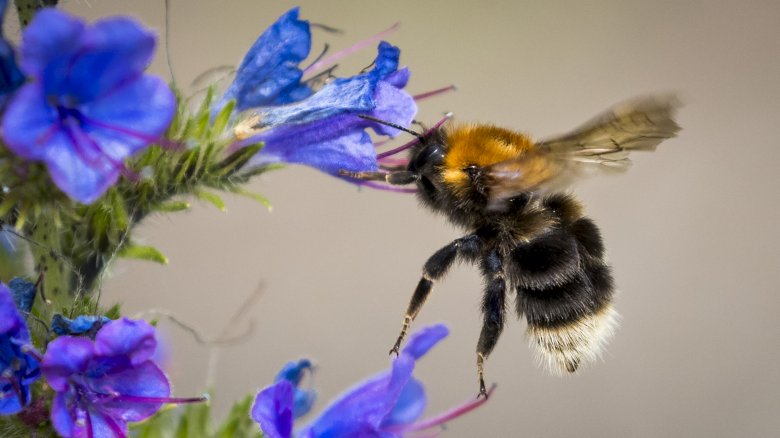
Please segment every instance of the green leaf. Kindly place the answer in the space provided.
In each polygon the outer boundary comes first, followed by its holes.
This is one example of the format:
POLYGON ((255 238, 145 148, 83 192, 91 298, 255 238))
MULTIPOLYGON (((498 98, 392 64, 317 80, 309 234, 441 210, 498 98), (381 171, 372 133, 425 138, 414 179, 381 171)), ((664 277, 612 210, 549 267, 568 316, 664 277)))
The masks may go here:
POLYGON ((209 437, 209 427, 210 405, 208 401, 203 403, 198 403, 188 404, 185 408, 180 419, 178 427, 176 431, 175 436, 179 438, 205 438, 209 437))
POLYGON ((272 205, 269 199, 255 192, 245 189, 241 187, 237 187, 233 189, 232 188, 231 192, 254 200, 258 202, 264 206, 269 210, 267 211, 272 211, 272 205))
POLYGON ((130 424, 131 435, 135 438, 166 438, 172 436, 179 422, 179 409, 169 406, 163 408, 153 416, 141 422, 130 424))
POLYGON ((250 410, 255 397, 250 395, 235 404, 231 409, 227 417, 217 431, 214 437, 219 438, 245 437, 258 438, 262 436, 258 425, 250 418, 250 410))
POLYGON ((202 190, 196 190, 195 194, 198 198, 202 200, 210 203, 223 212, 227 212, 226 207, 224 202, 220 196, 208 191, 202 190))
POLYGON ((108 193, 108 196, 113 215, 113 221, 116 227, 122 230, 127 228, 129 221, 128 214, 125 207, 125 204, 121 196, 117 190, 112 188, 108 193))
POLYGON ((230 100, 220 111, 214 119, 211 132, 212 132, 214 137, 219 137, 223 132, 227 126, 229 122, 235 106, 236 102, 235 100, 230 100))
POLYGON ((155 207, 155 210, 161 212, 177 212, 187 210, 190 208, 190 203, 185 201, 170 201, 162 203, 155 207))
POLYGON ((157 249, 151 246, 143 246, 137 245, 130 243, 132 244, 126 244, 119 252, 118 256, 125 258, 131 258, 155 262, 160 264, 167 265, 169 262, 168 258, 157 249))
POLYGON ((223 176, 232 174, 240 169, 263 148, 263 143, 257 143, 242 148, 236 151, 215 166, 218 175, 223 176))

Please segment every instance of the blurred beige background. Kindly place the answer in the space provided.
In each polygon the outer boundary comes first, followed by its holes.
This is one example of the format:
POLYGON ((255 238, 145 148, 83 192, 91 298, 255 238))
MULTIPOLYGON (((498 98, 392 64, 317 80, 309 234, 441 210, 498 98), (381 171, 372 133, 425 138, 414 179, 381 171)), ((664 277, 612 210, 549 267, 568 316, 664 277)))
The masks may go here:
MULTIPOLYGON (((454 83, 460 91, 421 103, 419 119, 432 123, 445 111, 454 111, 458 119, 491 122, 543 136, 569 130, 617 101, 645 92, 679 90, 687 103, 679 118, 684 131, 653 154, 636 156, 634 169, 622 177, 586 181, 575 190, 604 233, 619 290, 616 304, 624 320, 603 361, 567 379, 549 376, 536 366, 524 339, 524 323, 512 318, 487 366, 487 378, 500 384, 487 406, 449 425, 446 436, 623 437, 780 437, 780 262, 778 222, 780 91, 780 3, 775 1, 533 2, 347 2, 302 1, 302 17, 347 31, 343 36, 314 31, 314 53, 327 41, 335 51, 401 20, 402 28, 388 39, 402 48, 402 61, 414 72, 408 91, 417 93, 454 83)), ((251 186, 273 200, 273 213, 246 199, 229 198, 227 215, 196 202, 191 212, 151 218, 137 234, 164 251, 172 262, 167 266, 121 261, 105 286, 103 302, 122 301, 128 314, 152 307, 169 309, 207 334, 216 335, 260 281, 265 291, 248 314, 256 321, 253 335, 242 344, 224 348, 214 375, 217 411, 224 412, 232 401, 268 384, 283 362, 306 355, 320 364, 314 383, 321 393, 319 407, 349 385, 389 365, 388 353, 425 259, 460 233, 417 205, 413 196, 359 190, 308 168, 291 168, 265 175, 251 186)), ((258 33, 296 3, 249 0, 228 2, 171 0, 169 33, 173 67, 179 84, 186 84, 209 67, 237 64, 258 33)), ((476 395, 474 350, 479 332, 480 277, 471 266, 460 266, 437 287, 414 326, 447 321, 452 335, 419 364, 418 375, 426 382, 432 414, 476 395)), ((171 372, 177 394, 187 396, 204 390, 209 350, 172 325, 165 324, 171 343, 171 372)), ((64 8, 90 18, 117 13, 136 15, 164 34, 163 1, 69 0, 64 8)), ((375 51, 365 50, 342 65, 341 75, 353 72, 370 63, 375 51)), ((168 76, 164 53, 159 52, 152 71, 168 76)))

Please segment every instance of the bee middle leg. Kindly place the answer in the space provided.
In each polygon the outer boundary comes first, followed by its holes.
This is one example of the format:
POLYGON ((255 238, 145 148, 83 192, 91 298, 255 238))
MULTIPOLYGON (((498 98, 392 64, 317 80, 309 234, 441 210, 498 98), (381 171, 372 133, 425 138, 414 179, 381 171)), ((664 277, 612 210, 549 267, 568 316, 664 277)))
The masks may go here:
POLYGON ((506 310, 505 302, 506 290, 506 282, 503 267, 503 261, 498 249, 494 249, 481 261, 481 268, 486 284, 482 303, 483 319, 483 324, 477 347, 477 367, 479 386, 479 392, 478 397, 482 396, 487 397, 487 393, 484 378, 484 362, 495 347, 504 326, 506 310))
POLYGON ((398 355, 400 347, 409 330, 411 323, 417 316, 432 289, 434 281, 443 277, 458 257, 470 260, 474 259, 479 252, 480 240, 474 233, 455 240, 432 255, 426 262, 423 269, 423 273, 408 305, 400 333, 390 353, 398 355))

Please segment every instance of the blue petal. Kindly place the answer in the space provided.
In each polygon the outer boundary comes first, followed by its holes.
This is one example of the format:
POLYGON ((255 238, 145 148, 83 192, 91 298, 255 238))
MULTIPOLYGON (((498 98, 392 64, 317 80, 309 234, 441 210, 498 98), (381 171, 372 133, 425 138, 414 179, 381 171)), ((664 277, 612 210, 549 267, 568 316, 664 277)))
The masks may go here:
MULTIPOLYGON (((25 79, 16 62, 15 54, 11 45, 6 41, 4 36, 0 32, 0 107, 3 107, 9 95, 19 87, 23 83, 25 79)), ((0 25, 4 24, 5 13, 7 4, 6 0, 0 1, 0 25)))
POLYGON ((120 161, 137 152, 162 135, 170 123, 175 113, 176 103, 173 93, 164 81, 154 76, 144 75, 103 96, 80 108, 86 120, 82 126, 87 135, 99 144, 102 151, 114 159, 120 161))
POLYGON ((9 287, 12 292, 15 303, 18 309, 25 312, 29 312, 31 311, 36 294, 36 288, 35 284, 22 278, 16 277, 9 282, 9 287))
POLYGON ((353 116, 323 120, 303 125, 281 126, 253 138, 253 141, 263 141, 266 145, 250 162, 250 166, 279 162, 303 164, 337 176, 340 169, 355 171, 375 171, 377 167, 376 154, 370 136, 359 127, 365 124, 363 120, 353 116))
POLYGON ((73 57, 82 49, 81 40, 86 27, 84 22, 56 9, 47 8, 38 12, 23 32, 21 50, 21 68, 29 75, 34 77, 44 84, 47 95, 52 94, 59 95, 67 90, 69 68, 73 57))
POLYGON ((311 409, 316 400, 317 395, 316 391, 300 389, 298 386, 304 377, 306 373, 311 371, 313 366, 310 360, 306 359, 302 359, 296 362, 288 362, 280 371, 274 379, 275 383, 284 380, 291 382, 294 386, 294 417, 297 418, 307 414, 311 409))
MULTIPOLYGON (((155 37, 151 32, 143 28, 134 20, 124 17, 114 17, 101 20, 86 29, 81 38, 81 52, 72 59, 66 73, 69 97, 81 103, 89 102, 99 96, 110 93, 142 75, 152 58, 155 46, 155 37)), ((136 107, 145 102, 138 101, 136 107)))
POLYGON ((18 311, 14 301, 12 291, 4 284, 0 283, 0 336, 16 336, 20 328, 24 325, 24 321, 18 311))
POLYGON ((297 65, 309 55, 311 44, 311 36, 308 22, 298 19, 298 8, 293 8, 281 17, 259 37, 249 50, 238 69, 236 77, 215 109, 220 109, 229 99, 237 99, 236 108, 240 111, 260 106, 291 102, 294 93, 295 100, 307 97, 311 90, 299 83, 303 73, 297 65))
POLYGON ((266 388, 259 392, 251 409, 251 416, 260 426, 264 435, 270 438, 290 438, 292 434, 293 420, 293 384, 286 380, 283 380, 266 388))
POLYGON ((378 75, 381 79, 397 70, 400 56, 400 50, 398 47, 394 46, 387 42, 381 41, 378 46, 378 53, 375 59, 372 73, 378 75))
POLYGON ((364 76, 359 76, 348 79, 336 79, 326 85, 312 96, 296 104, 271 108, 259 111, 262 124, 270 126, 295 123, 304 123, 318 120, 348 112, 368 112, 375 107, 373 95, 375 86, 375 82, 364 76))
MULTIPOLYGON (((377 84, 374 96, 376 106, 370 115, 380 120, 393 123, 405 127, 410 125, 417 111, 417 107, 413 98, 406 92, 386 82, 382 81, 377 84)), ((387 125, 371 122, 374 130, 379 133, 384 135, 393 136, 397 135, 400 131, 387 125)))
POLYGON ((29 83, 19 90, 5 111, 2 122, 2 134, 8 147, 16 155, 26 159, 35 160, 42 160, 47 156, 48 148, 48 143, 56 134, 51 130, 57 121, 57 113, 47 102, 45 93, 39 83, 29 83))
POLYGON ((311 370, 313 366, 310 360, 306 359, 301 359, 295 362, 292 361, 285 364, 275 377, 274 382, 276 383, 283 379, 291 382, 295 386, 299 385, 305 374, 311 370))
POLYGON ((355 424, 367 424, 372 426, 374 430, 378 431, 382 422, 392 411, 404 388, 411 378, 414 367, 414 361, 409 355, 402 355, 395 359, 391 373, 382 373, 359 384, 342 395, 328 406, 323 413, 302 431, 302 435, 308 433, 314 436, 321 436, 324 432, 328 431, 336 436, 346 436, 342 432, 355 424))
MULTIPOLYGON (((165 398, 170 396, 170 384, 165 374, 151 361, 146 361, 132 368, 127 369, 120 372, 107 374, 101 377, 85 379, 87 387, 94 388, 106 393, 112 393, 123 396, 165 398)), ((120 418, 126 421, 140 421, 152 415, 162 406, 163 402, 147 402, 123 401, 105 401, 94 407, 106 415, 113 418, 120 418)))
POLYGON ((382 423, 382 428, 388 428, 393 426, 410 424, 417 420, 423 413, 427 404, 427 400, 424 388, 422 384, 419 380, 412 378, 403 389, 391 413, 386 417, 382 423))
POLYGON ((77 415, 75 409, 72 412, 69 406, 73 396, 71 393, 65 392, 57 392, 52 400, 51 411, 51 419, 54 427, 58 434, 64 437, 73 437, 75 434, 77 429, 76 420, 77 415))
POLYGON ((443 324, 438 324, 426 327, 418 331, 410 337, 408 342, 402 351, 401 355, 408 355, 416 359, 420 358, 428 352, 435 345, 449 334, 448 328, 443 324))
POLYGON ((47 154, 44 159, 52 179, 57 186, 70 197, 84 204, 91 204, 119 179, 120 171, 119 164, 99 155, 92 139, 79 130, 74 129, 72 132, 56 131, 49 142, 47 154))
POLYGON ((65 335, 80 335, 90 332, 94 333, 107 323, 111 321, 108 317, 95 315, 81 315, 72 320, 60 314, 55 314, 52 318, 51 329, 54 333, 60 336, 65 335))
MULTIPOLYGON (((24 406, 12 386, 4 383, 0 383, 0 415, 12 415, 21 411, 24 406)), ((25 399, 25 404, 28 402, 25 399)))
POLYGON ((63 336, 55 339, 48 344, 41 367, 49 385, 56 391, 62 392, 68 389, 68 378, 74 374, 80 374, 86 371, 90 361, 94 356, 92 340, 68 336, 63 336))
POLYGON ((410 77, 410 73, 408 68, 404 67, 390 74, 382 80, 398 88, 404 88, 407 84, 410 77))
POLYGON ((132 364, 136 365, 148 360, 153 356, 157 344, 154 327, 142 320, 131 320, 127 318, 123 318, 108 323, 99 330, 95 338, 95 354, 106 357, 114 357, 127 356, 132 364))

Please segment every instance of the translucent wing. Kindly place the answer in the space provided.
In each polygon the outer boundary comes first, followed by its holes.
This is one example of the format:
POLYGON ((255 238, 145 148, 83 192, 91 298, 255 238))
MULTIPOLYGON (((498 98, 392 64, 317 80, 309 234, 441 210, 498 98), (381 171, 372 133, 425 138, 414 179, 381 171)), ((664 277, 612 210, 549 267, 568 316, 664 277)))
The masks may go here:
POLYGON ((677 109, 681 104, 675 95, 651 95, 636 98, 617 105, 569 133, 537 142, 535 151, 490 166, 487 170, 491 180, 491 203, 495 204, 502 200, 527 191, 560 189, 571 184, 574 179, 585 174, 601 172, 617 172, 626 170, 630 164, 629 155, 631 151, 652 151, 664 140, 674 137, 681 129, 674 119, 677 109))

